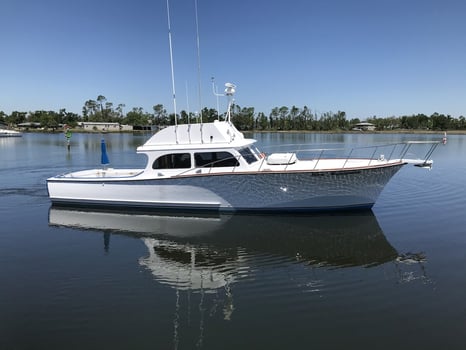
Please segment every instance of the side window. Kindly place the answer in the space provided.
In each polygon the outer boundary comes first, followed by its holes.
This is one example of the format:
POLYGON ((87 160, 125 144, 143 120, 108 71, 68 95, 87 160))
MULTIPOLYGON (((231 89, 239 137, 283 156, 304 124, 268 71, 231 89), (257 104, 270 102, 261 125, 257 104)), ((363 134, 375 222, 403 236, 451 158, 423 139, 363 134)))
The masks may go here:
POLYGON ((172 154, 164 155, 160 157, 155 160, 152 166, 153 169, 164 169, 187 168, 191 168, 191 158, 189 153, 181 153, 177 154, 172 154))
POLYGON ((249 164, 250 164, 258 160, 254 154, 252 152, 250 148, 243 148, 238 151, 247 162, 249 164))
POLYGON ((239 166, 239 163, 235 156, 228 152, 203 152, 201 153, 195 153, 195 159, 196 167, 224 167, 239 166))

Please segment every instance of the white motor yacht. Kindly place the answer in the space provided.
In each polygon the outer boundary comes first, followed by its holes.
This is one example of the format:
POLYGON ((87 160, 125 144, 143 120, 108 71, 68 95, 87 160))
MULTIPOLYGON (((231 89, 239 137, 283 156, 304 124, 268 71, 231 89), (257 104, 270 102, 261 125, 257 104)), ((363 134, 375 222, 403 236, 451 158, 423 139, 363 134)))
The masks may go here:
POLYGON ((360 157, 355 149, 346 156, 326 158, 324 149, 310 158, 303 158, 295 152, 264 154, 255 147, 256 140, 247 138, 232 124, 230 116, 235 84, 226 84, 225 95, 230 98, 225 120, 208 123, 173 125, 159 131, 144 144, 137 148, 137 153, 146 155, 147 163, 144 169, 116 169, 106 167, 62 174, 47 179, 47 188, 52 203, 70 205, 195 210, 232 211, 312 211, 371 208, 386 184, 405 164, 411 163, 423 167, 431 167, 432 161, 428 159, 439 142, 421 141, 383 146, 384 154, 377 153, 382 146, 374 146, 369 157, 360 157), (431 145, 424 159, 404 159, 411 146, 419 143, 431 145))

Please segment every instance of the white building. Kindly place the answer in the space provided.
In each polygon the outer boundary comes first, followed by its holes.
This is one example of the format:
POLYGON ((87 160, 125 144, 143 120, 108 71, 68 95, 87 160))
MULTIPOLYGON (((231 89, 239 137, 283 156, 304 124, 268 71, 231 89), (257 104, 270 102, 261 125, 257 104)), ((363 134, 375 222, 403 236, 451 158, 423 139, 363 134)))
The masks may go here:
POLYGON ((93 131, 115 132, 124 131, 128 131, 132 130, 132 127, 128 125, 120 125, 119 123, 105 122, 82 122, 78 125, 81 126, 84 130, 93 131))
POLYGON ((367 131, 374 131, 375 129, 375 125, 371 123, 366 122, 362 122, 354 125, 352 130, 367 131))

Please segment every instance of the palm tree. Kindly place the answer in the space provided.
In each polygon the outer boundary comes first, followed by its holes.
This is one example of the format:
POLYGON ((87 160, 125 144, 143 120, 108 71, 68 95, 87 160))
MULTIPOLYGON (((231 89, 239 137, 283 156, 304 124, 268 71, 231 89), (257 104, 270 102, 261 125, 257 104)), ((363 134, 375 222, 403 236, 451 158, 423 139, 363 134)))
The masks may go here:
POLYGON ((100 106, 100 110, 103 115, 103 105, 106 100, 106 97, 102 95, 99 95, 97 98, 98 103, 99 101, 100 106))
POLYGON ((116 109, 117 113, 118 111, 119 118, 121 118, 121 120, 124 116, 123 109, 125 106, 125 104, 123 104, 119 103, 116 109))

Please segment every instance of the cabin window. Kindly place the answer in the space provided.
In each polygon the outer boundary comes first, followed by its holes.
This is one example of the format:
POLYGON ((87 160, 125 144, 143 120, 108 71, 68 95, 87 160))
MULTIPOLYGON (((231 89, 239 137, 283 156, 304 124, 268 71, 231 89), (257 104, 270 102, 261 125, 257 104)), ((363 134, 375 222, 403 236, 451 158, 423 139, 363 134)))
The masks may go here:
POLYGON ((251 150, 250 148, 243 148, 239 150, 239 152, 245 160, 246 160, 248 164, 250 164, 258 160, 251 150))
POLYGON ((152 166, 153 169, 168 169, 187 168, 191 168, 191 158, 189 153, 181 153, 177 154, 170 154, 164 155, 160 157, 155 160, 152 166))
POLYGON ((195 159, 196 167, 224 167, 239 166, 239 163, 235 156, 228 152, 201 152, 194 155, 195 159))

